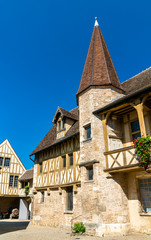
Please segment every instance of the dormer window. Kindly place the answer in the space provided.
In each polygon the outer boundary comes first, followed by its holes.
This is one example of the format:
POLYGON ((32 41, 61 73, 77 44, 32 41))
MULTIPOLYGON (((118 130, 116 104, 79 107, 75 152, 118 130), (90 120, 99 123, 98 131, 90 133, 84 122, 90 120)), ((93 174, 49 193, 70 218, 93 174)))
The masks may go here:
POLYGON ((61 128, 61 121, 59 121, 58 124, 58 129, 60 132, 61 128))
POLYGON ((57 131, 60 131, 65 130, 65 119, 59 118, 57 124, 57 131))
POLYGON ((62 128, 65 129, 65 119, 63 119, 62 122, 62 128))
POLYGON ((70 111, 68 111, 62 108, 58 107, 56 112, 55 114, 52 122, 56 124, 56 139, 60 139, 63 138, 68 131, 74 124, 77 120, 78 122, 78 109, 76 109, 76 112, 74 109, 70 111))

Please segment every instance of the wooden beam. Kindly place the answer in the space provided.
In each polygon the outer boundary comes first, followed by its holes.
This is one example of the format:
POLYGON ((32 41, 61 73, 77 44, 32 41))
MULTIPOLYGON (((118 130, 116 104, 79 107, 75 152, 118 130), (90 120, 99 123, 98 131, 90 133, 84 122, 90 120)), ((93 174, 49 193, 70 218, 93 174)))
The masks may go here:
MULTIPOLYGON (((105 152, 107 152, 109 150, 108 145, 108 141, 107 126, 107 122, 108 118, 111 113, 112 112, 108 112, 105 117, 105 114, 104 113, 102 122, 103 126, 103 130, 104 138, 105 152)), ((106 160, 106 168, 108 168, 108 158, 109 157, 105 156, 106 160)))
POLYGON ((140 129, 142 138, 143 137, 147 136, 146 135, 146 131, 144 118, 143 109, 143 103, 140 103, 136 105, 133 105, 137 112, 139 121, 140 129))
POLYGON ((108 169, 104 169, 104 172, 113 174, 113 173, 128 172, 129 172, 144 171, 145 173, 145 171, 143 167, 139 167, 137 164, 133 164, 133 165, 126 166, 113 168, 111 169, 112 168, 108 169))
POLYGON ((108 155, 120 152, 124 152, 134 148, 134 144, 133 146, 130 146, 118 149, 105 152, 104 151, 104 155, 108 155))

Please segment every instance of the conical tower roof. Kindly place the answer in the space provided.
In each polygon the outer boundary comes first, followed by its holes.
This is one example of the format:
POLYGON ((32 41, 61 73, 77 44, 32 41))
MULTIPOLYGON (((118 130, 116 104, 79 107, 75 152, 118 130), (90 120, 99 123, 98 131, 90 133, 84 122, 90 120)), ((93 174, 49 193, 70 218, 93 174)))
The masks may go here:
POLYGON ((100 28, 97 21, 97 18, 95 18, 95 23, 89 48, 84 68, 78 91, 76 95, 78 96, 79 94, 91 86, 107 86, 111 85, 118 89, 122 90, 122 87, 119 80, 114 66, 112 60, 105 42, 100 28))

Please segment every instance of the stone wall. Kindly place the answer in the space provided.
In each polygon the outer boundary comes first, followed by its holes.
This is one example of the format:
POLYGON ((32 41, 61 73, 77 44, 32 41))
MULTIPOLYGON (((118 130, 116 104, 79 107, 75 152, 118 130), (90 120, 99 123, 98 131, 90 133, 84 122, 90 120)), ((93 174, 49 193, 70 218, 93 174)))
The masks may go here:
POLYGON ((128 176, 128 197, 130 217, 131 229, 132 230, 136 232, 147 233, 151 233, 151 214, 150 212, 146 213, 142 211, 141 202, 140 191, 139 180, 141 179, 150 178, 150 174, 144 171, 139 171, 141 172, 137 172, 129 173, 128 176))
POLYGON ((67 227, 71 227, 71 219, 76 217, 79 216, 76 220, 77 222, 81 220, 81 187, 77 187, 77 193, 73 193, 73 211, 66 211, 66 205, 67 197, 65 188, 62 188, 62 189, 61 193, 60 190, 56 189, 50 191, 50 195, 49 196, 46 190, 44 193, 44 203, 41 203, 41 194, 40 190, 34 197, 33 218, 33 224, 46 225, 55 227, 58 226, 67 227))
POLYGON ((106 165, 104 154, 105 148, 104 143, 103 128, 101 119, 93 114, 93 111, 104 106, 117 98, 121 97, 121 93, 118 92, 113 89, 104 87, 100 88, 92 88, 86 91, 79 96, 80 129, 80 163, 90 161, 95 159, 100 162, 93 165, 94 171, 94 177, 93 181, 87 181, 87 171, 85 167, 81 167, 81 176, 82 204, 82 213, 83 221, 87 227, 87 233, 91 234, 95 234, 100 236, 103 234, 110 234, 118 232, 127 232, 130 226, 128 206, 127 191, 127 181, 124 174, 118 174, 110 177, 107 173, 104 173, 103 169, 105 169, 106 165), (91 123, 91 134, 92 138, 85 142, 84 133, 84 126, 91 123))

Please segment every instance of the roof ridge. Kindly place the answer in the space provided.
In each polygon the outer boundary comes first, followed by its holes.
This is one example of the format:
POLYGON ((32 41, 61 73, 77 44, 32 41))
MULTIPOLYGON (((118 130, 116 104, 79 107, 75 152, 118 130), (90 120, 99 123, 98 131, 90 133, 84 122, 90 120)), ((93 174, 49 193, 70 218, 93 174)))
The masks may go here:
POLYGON ((78 106, 70 110, 71 111, 77 108, 80 108, 78 106))
POLYGON ((110 76, 109 74, 107 65, 105 55, 103 46, 101 36, 100 37, 101 33, 100 34, 101 30, 100 28, 99 35, 100 41, 101 43, 102 51, 104 59, 106 69, 108 77, 110 83, 111 85, 111 81, 110 76))
POLYGON ((91 80, 91 84, 93 84, 94 70, 94 60, 95 48, 96 34, 96 27, 93 28, 95 28, 94 37, 93 47, 92 60, 92 69, 91 80))
POLYGON ((59 108, 71 113, 71 114, 75 114, 71 112, 73 110, 77 108, 78 108, 78 106, 70 110, 68 110, 64 108, 58 106, 58 108, 59 108))

